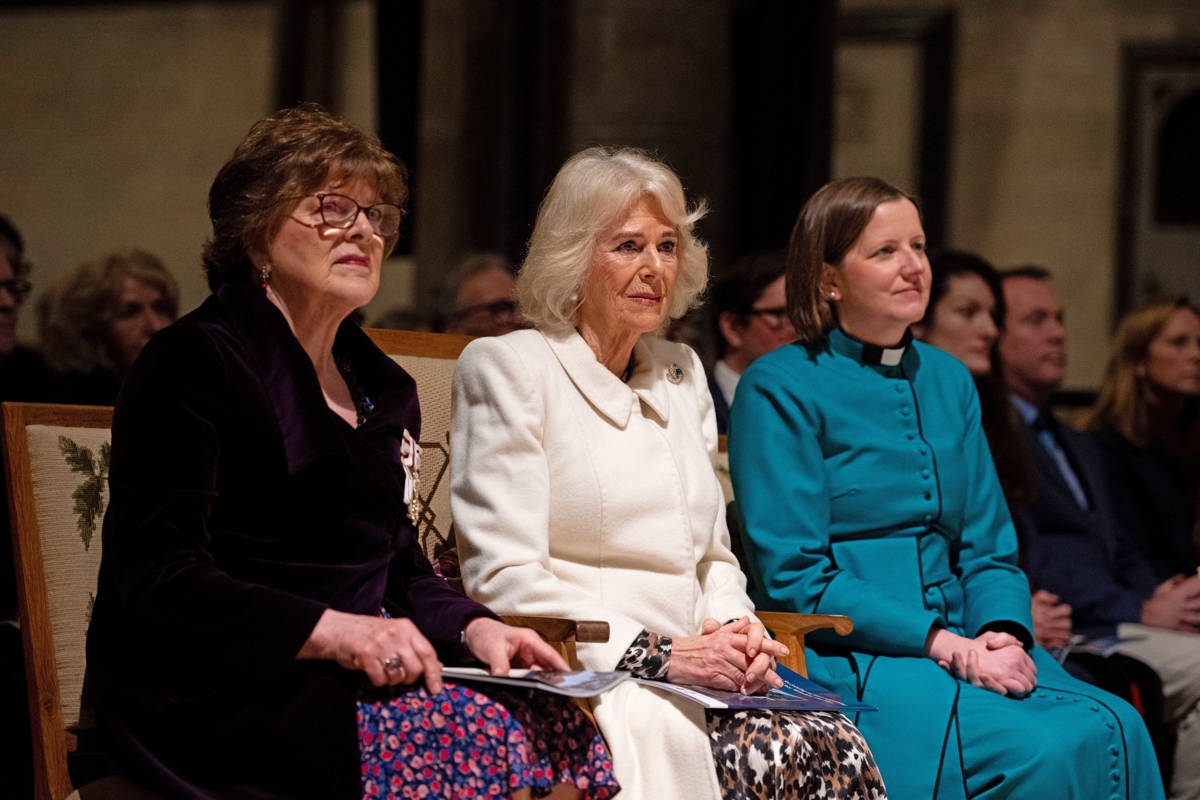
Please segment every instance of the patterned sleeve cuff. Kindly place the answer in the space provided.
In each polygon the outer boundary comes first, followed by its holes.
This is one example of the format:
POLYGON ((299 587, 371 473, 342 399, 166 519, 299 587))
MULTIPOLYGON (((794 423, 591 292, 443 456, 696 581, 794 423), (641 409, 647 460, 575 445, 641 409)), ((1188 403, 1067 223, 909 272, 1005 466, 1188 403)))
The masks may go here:
POLYGON ((626 652, 617 666, 617 670, 629 671, 634 677, 652 680, 660 680, 665 679, 669 669, 672 644, 671 637, 643 630, 635 639, 626 652))

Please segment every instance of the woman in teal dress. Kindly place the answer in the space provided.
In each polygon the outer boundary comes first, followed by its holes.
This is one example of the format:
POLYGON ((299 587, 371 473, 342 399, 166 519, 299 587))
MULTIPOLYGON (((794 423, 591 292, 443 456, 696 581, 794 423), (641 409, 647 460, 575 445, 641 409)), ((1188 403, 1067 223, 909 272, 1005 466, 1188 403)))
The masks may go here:
POLYGON ((788 306, 801 341, 761 357, 743 374, 730 420, 730 463, 750 568, 763 607, 789 611, 851 614, 856 624, 850 636, 811 634, 806 662, 812 679, 878 708, 857 716, 893 798, 1162 798, 1162 785, 1146 729, 1132 706, 1070 676, 1033 640, 1028 582, 1017 566, 1016 538, 981 427, 978 397, 967 369, 950 355, 911 340, 908 326, 922 318, 929 295, 929 268, 916 200, 877 178, 851 178, 827 184, 806 203, 793 230, 788 259, 788 306))

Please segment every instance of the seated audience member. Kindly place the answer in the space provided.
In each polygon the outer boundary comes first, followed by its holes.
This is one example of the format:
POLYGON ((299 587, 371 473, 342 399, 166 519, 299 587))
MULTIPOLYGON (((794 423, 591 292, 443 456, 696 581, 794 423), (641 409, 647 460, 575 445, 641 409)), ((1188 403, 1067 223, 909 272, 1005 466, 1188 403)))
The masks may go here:
POLYGON ((406 170, 376 139, 309 104, 258 121, 214 179, 208 198, 213 234, 202 257, 212 294, 201 306, 151 340, 126 379, 114 417, 109 505, 103 527, 103 554, 87 652, 97 716, 122 771, 165 796, 227 798, 504 797, 610 797, 615 791, 605 745, 574 704, 553 695, 444 683, 441 664, 477 660, 499 674, 514 666, 565 669, 563 659, 533 631, 503 625, 489 609, 450 589, 422 554, 413 522, 420 460, 417 386, 347 318, 378 291, 382 259, 396 244, 407 188, 406 170))
POLYGON ((1028 581, 1017 565, 1017 540, 981 426, 979 403, 970 374, 955 357, 911 339, 909 326, 923 319, 929 295, 929 268, 919 210, 915 199, 876 177, 840 179, 821 188, 804 204, 793 230, 788 258, 789 311, 800 340, 759 357, 743 374, 730 418, 730 462, 747 554, 764 607, 803 612, 845 611, 854 617, 854 631, 844 638, 817 631, 806 651, 809 673, 817 682, 879 708, 857 718, 893 796, 905 798, 1025 797, 1036 798, 1163 797, 1160 775, 1144 723, 1125 701, 1072 677, 1042 648, 1034 645, 1028 581))
POLYGON ((1199 562, 1195 538, 1197 480, 1200 468, 1200 313, 1186 299, 1152 302, 1127 314, 1118 328, 1096 404, 1085 415, 1083 423, 1106 458, 1109 491, 1113 512, 1119 526, 1144 547, 1144 554, 1158 580, 1195 574, 1199 562))
POLYGON ((719 433, 726 433, 729 411, 740 376, 749 364, 759 356, 795 339, 795 332, 787 314, 784 272, 785 258, 781 251, 764 251, 751 254, 739 260, 730 273, 718 279, 708 293, 718 357, 707 377, 715 409, 719 433))
POLYGON ((43 332, 43 350, 49 364, 61 377, 61 396, 65 402, 101 405, 114 404, 122 380, 149 339, 176 318, 178 310, 178 289, 176 280, 158 257, 139 249, 113 253, 85 264, 58 284, 48 311, 43 332))
POLYGON ((1117 651, 1153 667, 1162 681, 1167 724, 1175 731, 1177 740, 1170 792, 1171 798, 1200 798, 1200 577, 1158 577, 1143 548, 1120 525, 1109 497, 1102 458, 1088 437, 1056 419, 1050 405, 1064 378, 1067 358, 1063 308, 1045 270, 1031 265, 1007 271, 1002 275, 1006 314, 1000 347, 1004 373, 1037 474, 1037 486, 1022 527, 1022 552, 1031 580, 1070 604, 1076 629, 1090 636, 1118 633, 1117 651))
MULTIPOLYGON (((677 175, 639 150, 592 148, 573 155, 561 168, 541 205, 517 284, 522 310, 537 328, 472 342, 460 356, 453 391, 452 508, 459 539, 464 583, 470 594, 503 611, 606 620, 612 629, 608 643, 579 645, 578 660, 589 670, 626 670, 645 679, 757 694, 781 683, 772 658, 784 652, 756 620, 741 571, 730 550, 722 493, 712 465, 718 437, 702 365, 692 349, 659 337, 664 328, 693 304, 707 280, 707 250, 692 231, 704 208, 689 208, 677 175)), ((881 798, 885 791, 866 743, 845 716, 829 713, 713 712, 645 684, 627 682, 591 702, 595 717, 613 752, 614 771, 632 798, 695 800, 768 796, 778 798, 881 798)))
POLYGON ((515 280, 506 260, 502 256, 492 253, 477 253, 469 256, 452 269, 435 292, 433 330, 475 336, 495 336, 526 327, 526 323, 518 308, 515 291, 515 280))
POLYGON ((19 344, 17 338, 18 318, 21 305, 31 292, 32 284, 29 279, 30 265, 24 258, 24 243, 20 232, 7 217, 0 215, 0 400, 43 402, 54 398, 55 381, 42 356, 34 350, 19 344))
MULTIPOLYGON (((924 319, 913 327, 915 337, 957 357, 971 373, 979 395, 982 425, 1020 541, 1026 507, 1036 490, 1036 474, 1031 456, 1025 445, 1000 362, 998 342, 1005 315, 1001 276, 989 262, 974 253, 945 250, 930 256, 930 298, 924 319)), ((1070 652, 1072 630, 1071 607, 1046 589, 1036 588, 1031 596, 1034 640, 1057 657, 1071 673, 1135 704, 1146 722, 1165 773, 1174 750, 1174 738, 1164 726, 1161 681, 1151 668, 1129 656, 1070 652)))
MULTIPOLYGON (((0 749, 0 775, 6 776, 6 784, 16 797, 28 796, 32 791, 32 785, 29 720, 20 634, 16 621, 18 612, 6 483, 0 475, 0 735, 8 744, 0 749)), ((35 351, 17 343, 17 328, 19 309, 33 287, 29 280, 30 266, 24 257, 23 237, 8 217, 0 215, 0 401, 49 401, 55 399, 55 382, 42 357, 35 351)))

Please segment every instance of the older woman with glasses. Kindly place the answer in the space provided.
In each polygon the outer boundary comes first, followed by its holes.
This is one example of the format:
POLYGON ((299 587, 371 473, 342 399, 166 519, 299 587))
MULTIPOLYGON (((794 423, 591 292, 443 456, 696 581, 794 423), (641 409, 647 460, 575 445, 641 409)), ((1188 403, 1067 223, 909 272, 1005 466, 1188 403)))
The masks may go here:
POLYGON ((505 626, 487 608, 451 590, 422 554, 411 515, 420 462, 418 403, 415 382, 346 318, 376 294, 383 259, 396 243, 407 187, 406 170, 371 137, 313 106, 300 106, 259 121, 220 171, 208 195, 213 234, 203 255, 212 294, 199 308, 153 338, 127 378, 114 418, 110 486, 98 590, 88 638, 88 662, 97 716, 119 766, 135 780, 168 796, 240 798, 464 797, 609 796, 614 790, 603 742, 574 705, 520 692, 484 692, 443 682, 442 663, 477 660, 499 673, 518 666, 565 669, 564 661, 532 631, 505 626))
POLYGON ((859 733, 845 717, 831 713, 710 712, 653 686, 653 682, 694 684, 751 694, 781 685, 773 663, 783 646, 765 637, 729 543, 723 496, 712 464, 718 438, 703 369, 691 348, 659 338, 669 319, 685 314, 707 282, 707 250, 692 231, 703 210, 688 207, 679 179, 667 166, 634 149, 590 148, 571 157, 558 172, 540 208, 517 288, 523 311, 537 328, 472 342, 460 357, 453 394, 452 502, 468 592, 509 612, 607 620, 613 633, 607 643, 579 645, 580 665, 595 670, 625 670, 652 683, 625 682, 594 701, 593 712, 614 754, 614 769, 623 787, 635 798, 694 800, 751 797, 802 798, 881 798, 885 794, 873 760, 859 733))

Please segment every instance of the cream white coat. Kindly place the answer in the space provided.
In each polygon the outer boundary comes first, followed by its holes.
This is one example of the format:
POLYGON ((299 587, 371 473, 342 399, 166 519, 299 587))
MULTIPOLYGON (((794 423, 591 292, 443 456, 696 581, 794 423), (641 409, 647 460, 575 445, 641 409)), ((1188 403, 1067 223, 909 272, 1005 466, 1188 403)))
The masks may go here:
MULTIPOLYGON (((721 490, 712 465, 717 443, 715 419, 702 365, 689 347, 645 335, 634 348, 636 366, 627 384, 608 371, 576 332, 556 336, 525 330, 472 342, 460 356, 454 380, 451 459, 452 509, 467 592, 498 612, 553 615, 610 622, 609 643, 579 645, 582 668, 612 671, 641 630, 677 636, 696 634, 706 616, 725 621, 753 613, 744 578, 731 551, 721 490)), ((628 683, 592 701, 594 713, 613 755, 616 774, 629 798, 720 798, 702 709, 655 690, 628 683)))

